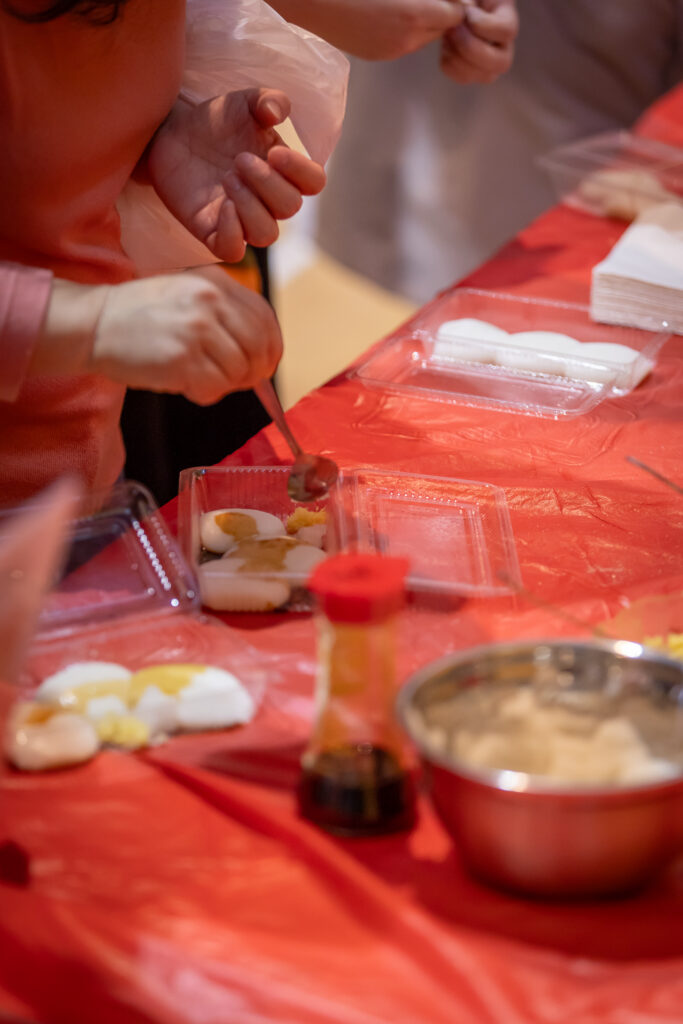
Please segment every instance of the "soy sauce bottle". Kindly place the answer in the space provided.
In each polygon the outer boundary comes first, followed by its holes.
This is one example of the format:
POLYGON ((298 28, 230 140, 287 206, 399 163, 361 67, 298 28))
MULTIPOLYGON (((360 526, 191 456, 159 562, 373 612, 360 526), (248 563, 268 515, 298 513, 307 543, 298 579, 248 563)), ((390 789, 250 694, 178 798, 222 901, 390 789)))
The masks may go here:
POLYGON ((301 814, 331 833, 346 836, 370 836, 409 828, 414 822, 414 785, 402 735, 393 713, 396 684, 396 645, 397 615, 404 601, 404 582, 408 564, 405 559, 359 554, 343 554, 329 558, 315 569, 308 584, 318 600, 318 670, 316 694, 317 712, 311 739, 303 757, 298 795, 301 814))

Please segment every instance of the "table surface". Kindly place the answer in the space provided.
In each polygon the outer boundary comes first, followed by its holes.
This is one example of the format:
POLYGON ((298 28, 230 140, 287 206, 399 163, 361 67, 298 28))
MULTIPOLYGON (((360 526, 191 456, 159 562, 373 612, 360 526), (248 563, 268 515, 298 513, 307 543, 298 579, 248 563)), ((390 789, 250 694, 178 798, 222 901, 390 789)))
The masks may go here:
MULTIPOLYGON (((683 864, 675 865, 646 891, 626 899, 571 904, 523 900, 482 886, 464 872, 455 847, 422 797, 418 825, 409 834, 357 841, 333 839, 297 818, 293 791, 301 749, 310 727, 315 650, 310 615, 224 617, 228 626, 206 633, 207 659, 254 656, 269 682, 255 722, 232 733, 181 737, 141 756, 107 753, 80 769, 35 778, 6 772, 1 782, 2 830, 31 857, 31 884, 0 881, 0 1012, 41 1023, 184 1022, 195 1024, 381 1024, 560 1024, 662 1024, 683 1021, 683 864)), ((493 483, 505 490, 525 588, 533 598, 479 598, 441 609, 417 604, 403 616, 401 674, 445 652, 492 640, 576 633, 576 627, 552 605, 590 624, 604 621, 631 600, 683 591, 683 505, 679 497, 625 460, 629 453, 679 481, 683 409, 683 337, 667 342, 648 381, 627 397, 605 401, 578 419, 554 420, 440 403, 367 389, 346 372, 302 400, 287 417, 304 446, 333 456, 342 466, 386 468, 493 483)), ((465 282, 469 287, 587 304, 591 267, 608 253, 624 226, 559 206, 535 222, 465 282)), ((683 142, 683 91, 652 109, 640 130, 673 141, 683 142)), ((270 426, 226 462, 253 465, 287 462, 285 445, 270 426)))

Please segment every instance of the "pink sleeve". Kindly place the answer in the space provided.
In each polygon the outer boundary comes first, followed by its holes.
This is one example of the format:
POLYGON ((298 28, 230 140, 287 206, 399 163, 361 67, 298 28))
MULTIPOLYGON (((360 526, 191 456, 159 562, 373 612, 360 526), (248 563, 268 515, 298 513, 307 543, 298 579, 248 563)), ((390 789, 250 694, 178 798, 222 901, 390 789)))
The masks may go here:
POLYGON ((38 335, 42 326, 49 300, 52 282, 52 273, 47 269, 27 267, 18 264, 1 262, 0 270, 0 401, 11 402, 17 398, 24 381, 38 335))

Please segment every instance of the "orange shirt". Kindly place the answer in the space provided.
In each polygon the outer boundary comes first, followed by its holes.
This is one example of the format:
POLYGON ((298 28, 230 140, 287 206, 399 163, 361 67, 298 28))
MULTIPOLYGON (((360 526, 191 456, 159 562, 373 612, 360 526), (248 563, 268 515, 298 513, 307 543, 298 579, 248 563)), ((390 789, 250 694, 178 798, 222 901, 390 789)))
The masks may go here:
POLYGON ((26 24, 0 10, 0 251, 0 334, 0 505, 22 500, 65 471, 80 473, 90 488, 111 485, 123 467, 123 447, 117 425, 125 388, 98 375, 23 379, 48 300, 48 278, 20 267, 47 268, 58 276, 85 283, 122 282, 135 276, 132 264, 122 251, 115 202, 154 132, 172 106, 180 86, 184 53, 185 0, 129 0, 113 25, 100 26, 70 14, 45 24, 26 24))

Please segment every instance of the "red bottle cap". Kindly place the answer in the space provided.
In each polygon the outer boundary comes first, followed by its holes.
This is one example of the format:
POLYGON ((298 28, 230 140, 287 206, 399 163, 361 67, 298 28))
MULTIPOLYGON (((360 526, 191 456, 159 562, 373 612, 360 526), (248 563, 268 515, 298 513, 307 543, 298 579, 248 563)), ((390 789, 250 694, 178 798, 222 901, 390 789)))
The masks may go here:
POLYGON ((309 588, 317 596, 320 609, 331 622, 355 624, 379 622, 400 609, 404 601, 405 591, 405 578, 409 565, 408 559, 369 554, 348 554, 335 555, 316 566, 309 579, 309 588))

